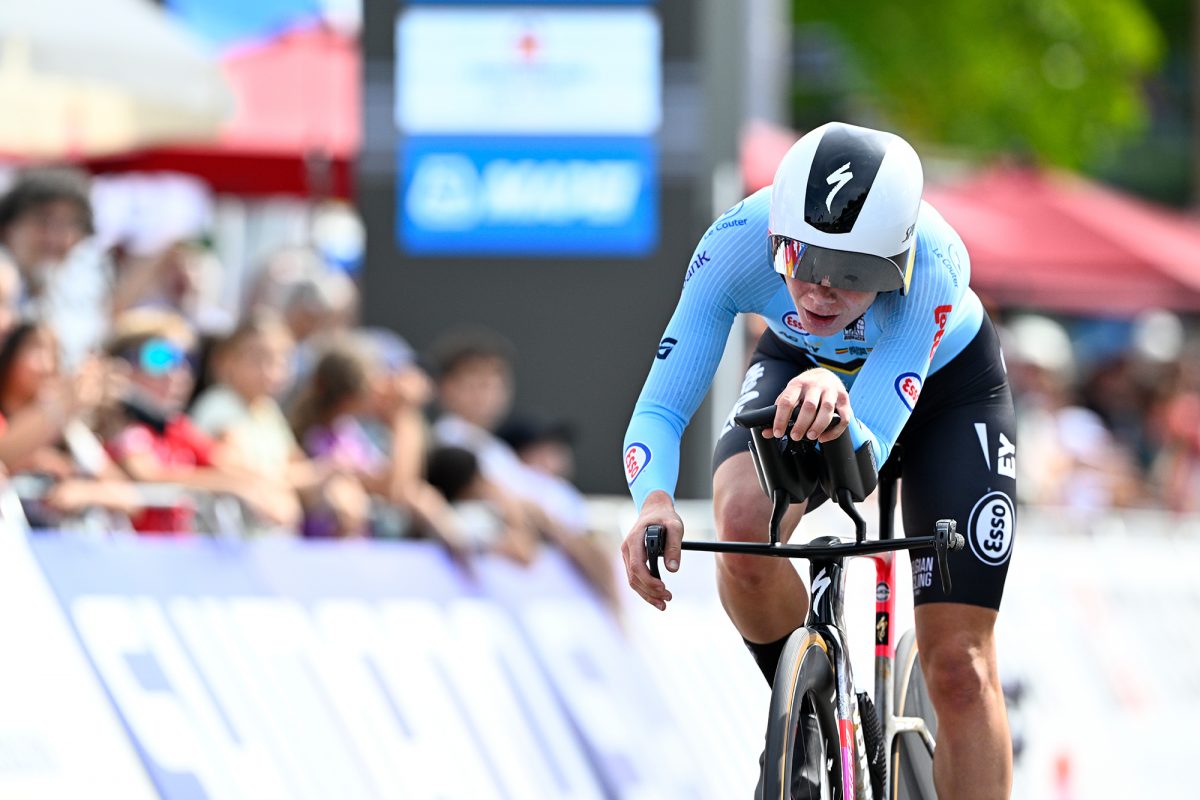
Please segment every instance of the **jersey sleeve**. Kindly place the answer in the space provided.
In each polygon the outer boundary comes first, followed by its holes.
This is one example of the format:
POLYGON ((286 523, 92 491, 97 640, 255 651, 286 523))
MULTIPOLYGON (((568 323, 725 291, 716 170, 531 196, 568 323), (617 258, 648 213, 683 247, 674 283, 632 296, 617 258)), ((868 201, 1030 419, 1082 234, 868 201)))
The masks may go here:
POLYGON ((882 334, 850 391, 850 404, 854 418, 851 424, 851 435, 855 449, 869 441, 878 467, 885 462, 917 402, 938 345, 954 314, 963 307, 969 272, 965 249, 951 228, 939 220, 930 230, 919 231, 912 286, 908 296, 893 292, 878 299, 878 318, 882 334), (947 236, 956 241, 964 254, 962 262, 952 268, 935 254, 945 248, 947 236))
POLYGON ((765 304, 780 286, 766 256, 766 231, 769 191, 764 190, 744 200, 713 223, 697 245, 686 272, 681 296, 662 336, 625 436, 623 465, 628 485, 639 510, 649 493, 661 489, 673 497, 679 470, 679 444, 684 430, 706 394, 725 347, 733 321, 739 312, 753 311, 765 304))

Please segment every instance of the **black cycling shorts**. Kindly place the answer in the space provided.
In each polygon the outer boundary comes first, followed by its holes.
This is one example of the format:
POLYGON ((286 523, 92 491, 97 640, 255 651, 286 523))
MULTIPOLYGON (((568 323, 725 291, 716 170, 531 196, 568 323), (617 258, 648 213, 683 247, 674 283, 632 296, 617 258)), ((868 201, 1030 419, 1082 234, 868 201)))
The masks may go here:
MULTIPOLYGON (((949 554, 953 589, 948 594, 942 591, 933 549, 911 551, 914 603, 957 602, 998 609, 1014 542, 1016 511, 1015 461, 1016 425, 1012 398, 996 332, 985 315, 980 331, 963 351, 925 381, 920 398, 894 449, 901 459, 901 495, 904 532, 913 535, 932 535, 938 519, 953 518, 968 543, 964 550, 949 554)), ((789 345, 767 330, 756 346, 739 401, 756 391, 746 408, 771 405, 794 375, 818 365, 804 351, 789 345)), ((715 446, 713 469, 735 454, 748 452, 751 431, 729 424, 715 446)), ((808 508, 813 510, 827 498, 819 487, 809 499, 808 508)))

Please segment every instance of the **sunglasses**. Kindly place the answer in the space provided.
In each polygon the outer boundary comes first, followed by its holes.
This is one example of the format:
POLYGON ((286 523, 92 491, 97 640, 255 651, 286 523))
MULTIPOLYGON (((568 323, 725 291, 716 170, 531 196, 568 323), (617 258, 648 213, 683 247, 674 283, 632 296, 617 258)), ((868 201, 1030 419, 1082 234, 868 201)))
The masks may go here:
POLYGON ((146 342, 139 348, 135 363, 140 370, 148 374, 157 376, 167 374, 177 369, 190 365, 188 352, 177 344, 166 339, 154 338, 146 342))

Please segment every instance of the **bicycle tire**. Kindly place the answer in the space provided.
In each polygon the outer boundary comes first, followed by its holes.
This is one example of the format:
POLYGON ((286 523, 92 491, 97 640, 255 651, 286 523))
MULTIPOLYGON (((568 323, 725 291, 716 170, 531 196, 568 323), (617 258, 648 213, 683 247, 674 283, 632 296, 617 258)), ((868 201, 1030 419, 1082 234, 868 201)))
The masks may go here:
POLYGON ((761 786, 763 800, 828 800, 842 797, 842 768, 835 708, 836 683, 826 644, 820 634, 802 627, 790 636, 781 655, 773 686, 761 786))
MULTIPOLYGON (((897 644, 894 676, 895 684, 895 715, 900 716, 923 718, 930 733, 937 738, 937 718, 922 674, 914 631, 908 629, 897 644)), ((915 734, 902 734, 895 738, 891 752, 892 800, 936 800, 937 796, 933 781, 933 760, 924 744, 915 734)))

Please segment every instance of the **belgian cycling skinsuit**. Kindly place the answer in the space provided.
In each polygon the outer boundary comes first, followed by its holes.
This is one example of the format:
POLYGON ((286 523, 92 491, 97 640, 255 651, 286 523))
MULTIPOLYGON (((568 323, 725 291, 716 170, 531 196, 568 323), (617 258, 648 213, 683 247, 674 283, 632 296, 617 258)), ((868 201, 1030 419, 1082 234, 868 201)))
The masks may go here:
MULTIPOLYGON (((790 379, 813 366, 832 370, 848 388, 852 415, 848 428, 855 449, 868 444, 878 465, 884 465, 898 444, 902 454, 901 498, 905 531, 931 534, 938 519, 955 518, 968 546, 951 556, 953 591, 946 595, 935 577, 933 552, 915 551, 912 557, 914 602, 955 601, 998 609, 1015 534, 1015 423, 1012 400, 997 337, 976 295, 969 289, 970 263, 962 240, 930 204, 922 203, 917 226, 917 248, 909 292, 880 293, 865 314, 837 335, 822 337, 806 333, 782 277, 773 270, 767 235, 770 186, 746 198, 715 221, 698 243, 686 272, 680 300, 662 338, 626 434, 623 468, 638 509, 651 491, 675 492, 681 434, 708 390, 737 313, 761 314, 769 326, 756 347, 739 396, 725 423, 714 454, 713 471, 728 457, 747 450, 750 433, 731 422, 740 410, 773 404, 790 379)), ((809 508, 825 499, 818 489, 809 508)))

